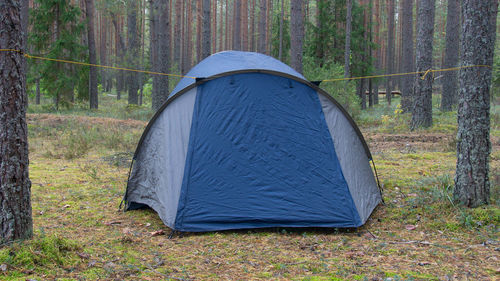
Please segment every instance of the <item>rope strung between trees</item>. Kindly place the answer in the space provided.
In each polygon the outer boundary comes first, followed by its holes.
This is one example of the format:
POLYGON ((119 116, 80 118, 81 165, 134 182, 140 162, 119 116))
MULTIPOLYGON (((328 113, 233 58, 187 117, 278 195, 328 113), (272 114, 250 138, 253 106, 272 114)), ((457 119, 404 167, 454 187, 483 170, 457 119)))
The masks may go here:
MULTIPOLYGON (((90 66, 111 69, 134 72, 150 74, 155 75, 159 75, 193 79, 197 79, 197 77, 187 76, 177 74, 165 73, 134 69, 110 66, 96 64, 60 59, 51 58, 36 56, 31 55, 20 50, 12 49, 0 49, 0 52, 16 52, 21 54, 26 58, 59 62, 86 66, 90 66)), ((441 72, 454 71, 466 68, 484 67, 493 68, 488 65, 466 65, 468 66, 463 66, 441 69, 429 69, 425 71, 421 71, 401 73, 387 74, 365 76, 355 77, 341 78, 337 78, 321 80, 321 82, 328 82, 345 81, 365 79, 376 78, 411 75, 423 74, 421 78, 423 81, 429 73, 441 72)))
POLYGON ((44 60, 72 64, 87 66, 91 66, 110 69, 120 70, 134 72, 150 74, 154 75, 158 75, 178 77, 184 78, 196 79, 196 77, 165 73, 134 69, 118 67, 102 65, 68 60, 51 58, 36 56, 31 55, 20 50, 10 49, 0 49, 0 51, 9 52, 16 52, 24 55, 24 57, 32 59, 44 60))

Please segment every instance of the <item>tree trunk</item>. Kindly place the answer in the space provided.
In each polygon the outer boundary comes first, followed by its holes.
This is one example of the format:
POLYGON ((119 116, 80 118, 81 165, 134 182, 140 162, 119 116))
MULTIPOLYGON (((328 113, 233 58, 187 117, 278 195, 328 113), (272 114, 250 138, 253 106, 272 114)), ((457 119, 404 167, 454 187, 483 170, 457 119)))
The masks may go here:
POLYGON ((265 54, 266 52, 266 17, 267 13, 266 11, 267 7, 267 3, 265 3, 269 0, 259 0, 260 8, 259 14, 258 33, 258 52, 261 53, 265 54))
POLYGON ((255 8, 256 0, 251 0, 251 4, 250 21, 250 46, 249 50, 251 51, 255 51, 255 8))
POLYGON ((202 0, 203 2, 202 31, 202 53, 201 55, 202 59, 203 59, 207 57, 211 54, 210 46, 211 48, 211 40, 210 19, 210 0, 202 0))
MULTIPOLYGON (((158 15, 154 18, 158 18, 157 28, 156 28, 158 39, 157 37, 158 45, 157 50, 158 58, 156 64, 156 71, 167 74, 170 68, 169 60, 170 53, 169 49, 171 37, 170 30, 170 21, 169 0, 160 0, 158 4, 158 15)), ((155 75, 153 78, 154 87, 156 88, 152 97, 152 108, 155 112, 162 106, 167 99, 169 94, 169 83, 168 76, 160 75, 155 75)))
MULTIPOLYGON (((88 40, 89 56, 89 60, 90 64, 97 64, 96 58, 96 54, 94 34, 94 14, 93 16, 94 8, 94 4, 93 0, 86 0, 86 10, 87 24, 88 40)), ((97 67, 93 66, 90 66, 89 77, 89 91, 90 109, 97 109, 98 107, 97 79, 97 67)))
MULTIPOLYGON (((187 4, 187 27, 186 54, 185 53, 186 67, 185 65, 186 72, 190 70, 192 66, 193 60, 193 54, 192 50, 193 42, 193 32, 192 34, 193 28, 193 24, 192 26, 193 18, 193 11, 192 2, 193 1, 189 0, 187 4)), ((169 38, 171 37, 169 32, 169 38)))
POLYGON ((217 0, 212 0, 212 12, 211 16, 212 22, 211 31, 212 33, 211 38, 213 38, 212 41, 212 49, 214 53, 216 52, 217 48, 216 49, 217 45, 217 0))
POLYGON ((233 36, 233 50, 241 50, 241 0, 234 0, 234 6, 233 11, 234 15, 233 36))
POLYGON ((243 51, 247 51, 249 50, 248 45, 249 40, 248 39, 248 0, 241 0, 241 19, 242 17, 241 24, 241 42, 242 46, 241 47, 243 51))
MULTIPOLYGON (((99 53, 100 59, 99 63, 102 65, 107 65, 107 60, 106 53, 107 49, 106 46, 107 42, 106 33, 106 28, 108 24, 105 15, 101 13, 101 20, 100 41, 100 48, 99 53)), ((106 70, 105 68, 101 68, 101 84, 104 90, 106 89, 106 70)))
MULTIPOLYGON (((413 6, 414 0, 403 0, 403 6, 401 22, 402 20, 402 57, 401 55, 402 71, 404 73, 416 71, 414 69, 414 61, 413 38, 413 6)), ((416 78, 412 75, 401 76, 402 87, 401 92, 401 107, 404 112, 410 111, 412 101, 413 85, 416 78)))
MULTIPOLYGON (((490 202, 489 162, 491 149, 490 136, 490 89, 492 74, 492 69, 487 67, 479 67, 477 68, 464 68, 460 70, 459 77, 458 127, 457 140, 457 163, 455 181, 454 197, 467 207, 476 207, 490 202)), ((496 33, 496 23, 498 8, 498 0, 486 0, 482 1, 472 0, 462 0, 462 40, 461 45, 462 51, 461 60, 463 66, 472 65, 493 65, 494 50, 496 33)))
MULTIPOLYGON (((426 71, 432 68, 433 41, 434 27, 435 0, 421 0, 418 15, 418 30, 416 54, 416 71, 426 71)), ((417 75, 415 86, 415 91, 413 97, 413 101, 411 127, 412 130, 421 127, 428 127, 432 126, 432 95, 433 73, 417 75)))
MULTIPOLYGON (((381 21, 381 17, 380 0, 375 0, 375 11, 376 17, 375 15, 376 20, 375 31, 375 42, 381 46, 376 50, 375 61, 375 68, 376 74, 380 74, 381 72, 382 58, 382 45, 380 33, 381 21)), ((374 81, 373 89, 374 93, 373 100, 374 105, 380 104, 379 103, 379 83, 381 83, 378 80, 374 81)))
POLYGON ((38 105, 40 105, 40 100, 41 96, 40 89, 40 78, 37 78, 36 81, 36 92, 35 103, 38 105))
MULTIPOLYGON (((117 21, 117 20, 116 16, 112 14, 112 20, 115 30, 115 44, 117 60, 118 62, 122 62, 123 61, 125 46, 124 40, 121 31, 120 25, 117 21)), ((124 89, 124 71, 118 70, 117 70, 116 74, 117 86, 116 84, 117 92, 117 99, 120 100, 121 98, 121 93, 124 89)))
MULTIPOLYGON (((133 69, 137 68, 138 60, 138 49, 137 42, 138 44, 137 35, 137 3, 133 0, 129 0, 128 5, 128 16, 127 21, 128 33, 129 67, 133 69)), ((128 104, 138 104, 138 80, 137 73, 133 72, 129 72, 128 77, 129 75, 128 104)))
POLYGON ((196 46, 197 52, 197 60, 198 64, 201 60, 202 58, 202 46, 202 0, 197 0, 197 48, 196 46))
MULTIPOLYGON (((25 59, 21 53, 13 52, 0 52, 0 110, 0 224, 1 244, 15 240, 31 238, 33 233, 32 212, 30 200, 31 192, 31 184, 28 171, 29 164, 26 116, 27 97, 24 67, 25 59)), ((27 30, 23 23, 22 7, 26 2, 8 0, 1 3, 0 16, 0 49, 15 49, 22 50, 27 45, 24 41, 27 30)))
MULTIPOLYGON (((219 45, 217 50, 220 51, 224 50, 224 40, 223 42, 224 36, 223 29, 224 25, 223 18, 223 11, 224 1, 222 0, 219 6, 219 45)), ((216 40, 215 37, 214 40, 216 40)))
POLYGON ((302 4, 302 0, 291 0, 291 15, 290 13, 291 20, 290 33, 291 53, 291 57, 290 64, 297 72, 302 73, 303 69, 302 59, 303 47, 303 24, 302 4))
MULTIPOLYGON (((352 0, 347 0, 346 5, 347 5, 346 24, 345 30, 346 36, 345 42, 344 59, 344 78, 346 78, 350 77, 350 56, 351 48, 350 50, 351 40, 352 18, 352 0)), ((348 80, 347 79, 346 82, 346 86, 348 82, 348 80)))
POLYGON ((184 0, 175 0, 175 16, 174 35, 175 33, 174 40, 174 51, 173 49, 174 55, 173 62, 176 64, 179 70, 181 69, 181 17, 182 11, 181 11, 183 3, 184 0))
MULTIPOLYGON (((460 35, 459 31, 460 25, 460 0, 448 0, 446 31, 446 41, 443 68, 452 68, 457 66, 459 61, 460 35)), ((457 103, 458 91, 458 82, 457 71, 448 71, 443 73, 442 88, 441 111, 451 111, 453 106, 457 103)))
MULTIPOLYGON (((388 28, 387 35, 388 33, 387 40, 387 47, 386 52, 387 50, 386 61, 386 74, 392 74, 394 71, 394 41, 395 43, 394 36, 394 28, 395 4, 395 0, 389 0, 387 4, 387 24, 388 28)), ((386 97, 388 105, 391 105, 392 93, 393 80, 390 76, 386 78, 386 97)))
POLYGON ((278 57, 281 62, 283 59, 282 52, 283 54, 283 33, 284 15, 284 0, 281 0, 281 14, 280 18, 279 35, 279 53, 278 57))

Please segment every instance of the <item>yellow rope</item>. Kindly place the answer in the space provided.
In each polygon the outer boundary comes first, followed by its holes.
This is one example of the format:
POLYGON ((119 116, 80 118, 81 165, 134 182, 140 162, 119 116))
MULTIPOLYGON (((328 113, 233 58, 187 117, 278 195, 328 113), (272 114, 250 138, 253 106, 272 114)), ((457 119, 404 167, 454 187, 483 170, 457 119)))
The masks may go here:
POLYGON ((321 81, 324 82, 342 81, 349 80, 355 80, 373 78, 389 77, 394 76, 414 75, 417 74, 424 74, 421 78, 423 81, 428 73, 439 72, 453 71, 458 70, 463 68, 484 67, 492 68, 488 65, 469 65, 465 66, 462 66, 450 68, 440 69, 429 69, 425 71, 410 72, 404 73, 385 74, 357 77, 340 78, 328 79, 321 81))
POLYGON ((0 51, 4 51, 17 52, 22 54, 27 58, 43 60, 59 62, 79 65, 99 67, 103 68, 120 70, 127 71, 143 73, 157 75, 169 76, 178 77, 184 77, 194 79, 197 77, 179 75, 177 74, 172 74, 157 72, 142 70, 133 69, 118 67, 87 63, 68 60, 50 58, 30 55, 19 50, 11 49, 0 49, 0 51))
MULTIPOLYGON (((157 75, 169 76, 178 77, 184 77, 194 79, 197 77, 179 75, 177 74, 172 74, 142 70, 110 66, 80 62, 68 60, 50 58, 30 55, 19 50, 13 49, 0 49, 0 51, 9 52, 15 52, 23 54, 27 58, 52 61, 79 65, 90 66, 119 70, 136 72, 157 75)), ((462 66, 450 68, 440 69, 429 69, 425 71, 420 71, 403 73, 385 74, 356 77, 340 78, 326 79, 321 82, 330 82, 352 80, 387 77, 408 75, 423 74, 421 78, 423 81, 427 75, 427 74, 437 72, 455 71, 463 68, 484 67, 492 68, 488 65, 468 65, 466 66, 462 66)))

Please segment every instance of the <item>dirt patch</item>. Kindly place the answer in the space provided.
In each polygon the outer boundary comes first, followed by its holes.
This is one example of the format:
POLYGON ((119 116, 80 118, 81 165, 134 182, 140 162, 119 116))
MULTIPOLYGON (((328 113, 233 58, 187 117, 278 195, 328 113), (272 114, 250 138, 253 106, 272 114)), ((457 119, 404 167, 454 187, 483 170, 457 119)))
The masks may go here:
POLYGON ((367 142, 370 148, 373 152, 389 150, 399 150, 403 152, 413 153, 419 150, 432 151, 440 151, 453 149, 454 145, 455 136, 439 133, 419 133, 397 134, 371 133, 366 133, 365 136, 367 142))
POLYGON ((117 127, 140 128, 144 128, 147 124, 147 122, 136 120, 130 119, 124 120, 109 118, 100 117, 78 116, 61 115, 49 114, 27 114, 27 119, 28 123, 35 123, 47 125, 51 127, 57 127, 62 125, 67 124, 68 121, 72 121, 78 123, 90 125, 109 126, 117 127))

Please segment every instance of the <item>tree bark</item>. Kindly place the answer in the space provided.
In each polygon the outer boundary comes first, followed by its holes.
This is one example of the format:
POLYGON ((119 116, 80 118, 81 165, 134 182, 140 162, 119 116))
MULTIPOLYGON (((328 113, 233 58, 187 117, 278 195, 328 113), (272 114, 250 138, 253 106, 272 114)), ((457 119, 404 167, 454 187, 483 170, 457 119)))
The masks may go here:
POLYGON ((248 0, 241 0, 241 19, 242 17, 241 24, 241 48, 244 52, 249 50, 248 45, 249 40, 248 39, 248 0))
MULTIPOLYGON (((388 28, 387 31, 386 66, 386 74, 392 74, 394 71, 394 41, 395 43, 394 36, 394 27, 395 5, 395 0, 389 0, 387 4, 387 24, 388 28)), ((386 78, 386 97, 388 105, 391 105, 393 80, 390 76, 386 78)))
MULTIPOLYGON (((345 45, 344 56, 344 77, 346 78, 350 77, 350 64, 351 40, 352 18, 352 0, 347 0, 346 3, 347 8, 345 33, 346 33, 345 45)), ((346 86, 348 82, 348 80, 347 79, 346 82, 346 86)))
MULTIPOLYGON (((193 1, 189 0, 187 4, 187 31, 186 38, 187 36, 186 43, 186 48, 185 61, 186 65, 185 66, 186 72, 190 70, 192 66, 193 62, 193 54, 192 50, 193 42, 193 24, 192 26, 193 18, 193 11, 192 2, 193 1)), ((169 32, 169 42, 171 37, 169 32)))
POLYGON ((234 5, 233 12, 234 17, 233 34, 233 50, 241 50, 241 0, 234 0, 234 5))
MULTIPOLYGON (((116 15, 112 14, 111 13, 112 19, 112 20, 115 30, 115 46, 116 50, 115 50, 117 58, 117 62, 119 62, 123 61, 125 46, 124 40, 121 31, 120 24, 118 23, 116 15)), ((120 70, 117 70, 116 75, 117 85, 116 83, 117 95, 117 99, 120 100, 121 98, 121 92, 123 91, 124 85, 124 72, 120 70)))
POLYGON ((290 33, 291 53, 291 57, 290 64, 297 72, 302 73, 303 69, 302 57, 303 49, 303 25, 302 0, 291 0, 291 15, 290 13, 291 20, 290 33))
MULTIPOLYGON (((377 74, 381 73, 382 57, 382 45, 380 33, 381 21, 381 19, 380 0, 375 0, 375 15, 376 20, 375 31, 375 42, 381 46, 376 50, 375 60, 374 65, 375 63, 375 68, 376 74, 377 74)), ((377 79, 373 84, 373 90, 374 94, 373 97, 373 101, 374 105, 380 104, 379 103, 379 83, 380 83, 377 79)))
POLYGON ((283 33, 284 15, 284 0, 281 0, 281 13, 279 31, 279 53, 278 57, 281 62, 283 59, 282 52, 283 54, 283 33))
MULTIPOLYGON (((406 73, 416 71, 414 70, 413 27, 413 8, 414 0, 403 0, 402 21, 402 55, 401 59, 402 67, 402 72, 406 73)), ((415 79, 413 75, 407 75, 401 77, 402 88, 401 91, 401 106, 402 110, 406 112, 410 110, 412 102, 413 84, 415 79)))
MULTIPOLYGON (((127 20, 128 32, 128 42, 129 56, 128 54, 129 62, 129 67, 133 69, 137 68, 138 60, 137 20, 137 4, 135 0, 129 0, 128 5, 128 16, 127 20)), ((128 104, 138 104, 138 80, 137 73, 133 72, 129 72, 128 77, 129 75, 128 104)))
POLYGON ((173 49, 174 54, 173 61, 177 66, 180 71, 181 67, 181 16, 182 12, 181 11, 183 3, 184 0, 175 0, 175 19, 174 32, 175 36, 174 37, 174 51, 173 49))
MULTIPOLYGON (((491 149, 490 136, 490 89, 492 74, 492 69, 487 67, 480 67, 476 68, 464 68, 460 70, 459 77, 460 84, 459 89, 457 146, 457 163, 455 181, 454 197, 467 207, 476 207, 490 202, 489 162, 491 149)), ((486 0, 482 1, 472 0, 462 0, 462 39, 461 46, 462 50, 461 61, 463 66, 474 65, 488 65, 492 67, 496 33, 496 23, 498 8, 498 0, 486 0)))
MULTIPOLYGON (((31 238, 33 233, 32 212, 30 200, 31 192, 31 185, 28 168, 29 164, 26 116, 27 97, 26 92, 26 85, 24 68, 25 60, 22 53, 12 52, 0 52, 0 110, 0 235, 0 243, 3 244, 14 240, 31 238)), ((23 50, 26 30, 24 28, 22 12, 23 1, 7 0, 0 3, 0 48, 23 50)))
MULTIPOLYGON (((169 0, 158 0, 158 14, 156 18, 158 19, 156 30, 158 38, 157 40, 158 44, 157 51, 158 58, 155 64, 157 68, 155 71, 162 73, 168 73, 170 68, 169 48, 171 39, 170 32, 170 21, 169 0)), ((155 89, 154 94, 152 97, 152 108, 155 112, 162 106, 167 99, 169 94, 169 83, 168 76, 160 75, 155 75, 153 78, 153 86, 155 89)))
MULTIPOLYGON (((460 27, 460 0, 448 0, 447 14, 446 33, 445 53, 444 58, 443 68, 452 68, 457 66, 459 61, 460 35, 459 31, 460 27)), ((457 71, 443 72, 441 110, 444 111, 451 111, 454 104, 457 104, 458 90, 458 82, 457 71)))
POLYGON ((202 31, 202 55, 201 53, 202 59, 203 59, 207 57, 211 54, 211 48, 210 50, 211 45, 210 14, 210 0, 202 0, 203 2, 202 31))
POLYGON ((214 53, 216 52, 217 48, 217 2, 219 1, 215 0, 212 0, 212 12, 211 16, 212 22, 211 31, 212 33, 211 38, 213 38, 212 41, 212 49, 214 53))
POLYGON ((258 33, 258 52, 261 53, 266 54, 266 19, 267 11, 266 13, 267 7, 267 1, 269 0, 259 0, 260 8, 259 14, 258 33))
MULTIPOLYGON (((94 32, 94 14, 93 16, 94 8, 94 4, 93 0, 86 0, 86 10, 87 24, 88 40, 89 56, 89 60, 90 64, 97 64, 96 58, 96 54, 94 32)), ((90 109, 97 109, 98 107, 97 79, 97 67, 94 66, 90 66, 89 77, 89 91, 90 109)))
POLYGON ((251 0, 251 4, 250 21, 250 46, 249 50, 251 51, 255 51, 255 4, 256 0, 251 0))

